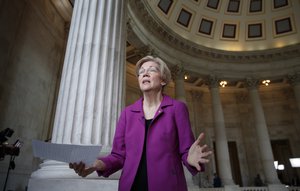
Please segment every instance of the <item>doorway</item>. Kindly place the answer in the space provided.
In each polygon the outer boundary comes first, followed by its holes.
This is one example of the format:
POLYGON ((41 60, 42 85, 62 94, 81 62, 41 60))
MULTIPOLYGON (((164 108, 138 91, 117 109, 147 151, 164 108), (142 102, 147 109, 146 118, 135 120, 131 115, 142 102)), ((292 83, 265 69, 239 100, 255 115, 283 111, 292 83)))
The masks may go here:
MULTIPOLYGON (((230 161, 232 177, 235 183, 236 184, 242 187, 243 186, 240 169, 238 154, 237 145, 235 141, 230 141, 228 142, 228 146, 230 161)), ((216 171, 218 175, 219 173, 219 168, 217 162, 217 160, 215 160, 216 171)), ((214 150, 214 154, 217 159, 217 154, 215 149, 214 150)), ((216 147, 215 141, 213 144, 215 148, 217 148, 216 147)))
POLYGON ((280 165, 284 165, 284 169, 283 170, 279 170, 277 169, 278 178, 279 178, 282 184, 291 185, 292 185, 292 180, 294 179, 299 180, 296 170, 291 166, 289 159, 293 157, 290 146, 289 140, 285 139, 286 140, 271 140, 272 149, 274 157, 274 161, 278 161, 279 166, 280 165))

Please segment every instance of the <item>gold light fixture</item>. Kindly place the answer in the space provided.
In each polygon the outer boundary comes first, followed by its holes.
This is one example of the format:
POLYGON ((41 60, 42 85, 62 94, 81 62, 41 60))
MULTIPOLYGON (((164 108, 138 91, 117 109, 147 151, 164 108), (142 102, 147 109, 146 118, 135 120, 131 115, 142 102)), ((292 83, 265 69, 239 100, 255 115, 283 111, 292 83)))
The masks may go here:
POLYGON ((227 84, 227 81, 221 81, 220 84, 220 86, 224 88, 227 84))
POLYGON ((188 76, 186 75, 184 75, 184 79, 187 80, 188 78, 188 76))
POLYGON ((263 84, 266 86, 268 86, 270 82, 270 80, 263 80, 262 83, 263 84))

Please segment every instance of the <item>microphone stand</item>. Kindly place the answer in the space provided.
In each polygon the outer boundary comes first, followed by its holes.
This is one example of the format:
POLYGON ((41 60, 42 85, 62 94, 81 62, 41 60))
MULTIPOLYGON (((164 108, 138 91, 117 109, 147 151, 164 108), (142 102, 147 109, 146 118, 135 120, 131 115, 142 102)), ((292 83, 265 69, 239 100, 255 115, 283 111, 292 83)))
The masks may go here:
POLYGON ((9 175, 11 168, 13 170, 15 167, 15 161, 14 163, 15 156, 11 156, 10 159, 8 169, 6 176, 6 178, 3 190, 4 191, 6 190, 6 187, 9 175))

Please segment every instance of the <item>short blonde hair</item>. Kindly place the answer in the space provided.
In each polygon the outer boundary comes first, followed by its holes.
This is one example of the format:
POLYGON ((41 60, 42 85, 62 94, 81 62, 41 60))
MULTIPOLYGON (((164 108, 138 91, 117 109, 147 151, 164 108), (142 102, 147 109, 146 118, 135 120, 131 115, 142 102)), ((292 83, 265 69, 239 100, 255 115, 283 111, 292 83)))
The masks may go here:
POLYGON ((145 56, 136 63, 135 71, 137 76, 138 76, 138 73, 142 65, 146 62, 151 61, 156 63, 159 67, 160 72, 162 77, 162 79, 166 84, 167 85, 171 80, 171 73, 167 65, 164 61, 157 57, 149 56, 145 56))

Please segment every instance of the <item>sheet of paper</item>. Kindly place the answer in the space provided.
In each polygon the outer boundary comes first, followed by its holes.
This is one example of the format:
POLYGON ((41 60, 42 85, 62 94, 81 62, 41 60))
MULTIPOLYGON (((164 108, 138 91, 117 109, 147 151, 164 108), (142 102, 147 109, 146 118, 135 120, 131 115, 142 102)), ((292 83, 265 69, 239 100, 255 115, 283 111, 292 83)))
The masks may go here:
POLYGON ((99 145, 80 145, 62 144, 58 144, 45 142, 37 140, 33 140, 32 143, 34 156, 43 159, 48 159, 55 160, 68 163, 73 162, 78 162, 82 161, 83 162, 87 165, 92 165, 99 155, 101 150, 101 146, 99 145))

